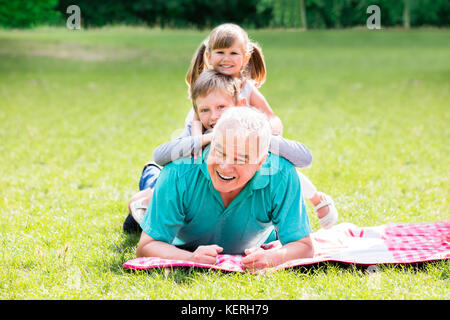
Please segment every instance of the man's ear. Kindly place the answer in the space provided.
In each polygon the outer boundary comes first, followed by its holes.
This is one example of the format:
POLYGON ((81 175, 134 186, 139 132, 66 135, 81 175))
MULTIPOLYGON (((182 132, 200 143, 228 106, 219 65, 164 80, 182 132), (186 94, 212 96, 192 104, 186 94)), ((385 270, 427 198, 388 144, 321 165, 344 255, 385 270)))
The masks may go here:
POLYGON ((256 170, 257 172, 265 161, 268 155, 268 153, 266 153, 260 160, 257 165, 257 170, 256 170))

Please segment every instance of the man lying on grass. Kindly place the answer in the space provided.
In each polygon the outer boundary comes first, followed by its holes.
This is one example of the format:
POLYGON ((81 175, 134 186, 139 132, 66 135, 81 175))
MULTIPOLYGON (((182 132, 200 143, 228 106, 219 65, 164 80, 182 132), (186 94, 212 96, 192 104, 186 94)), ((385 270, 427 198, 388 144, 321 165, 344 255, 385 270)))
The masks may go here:
POLYGON ((272 267, 293 259, 313 257, 313 247, 309 235, 311 231, 298 176, 294 166, 288 161, 276 155, 268 153, 271 130, 270 125, 265 115, 249 107, 237 107, 226 110, 213 128, 212 143, 203 151, 201 164, 194 164, 194 159, 184 158, 172 162, 165 166, 159 175, 148 211, 141 225, 143 230, 136 252, 137 257, 148 256, 192 261, 200 263, 214 264, 219 253, 236 254, 247 254, 243 259, 244 268, 257 269, 272 267), (279 240, 282 245, 268 250, 261 249, 261 244, 279 240))

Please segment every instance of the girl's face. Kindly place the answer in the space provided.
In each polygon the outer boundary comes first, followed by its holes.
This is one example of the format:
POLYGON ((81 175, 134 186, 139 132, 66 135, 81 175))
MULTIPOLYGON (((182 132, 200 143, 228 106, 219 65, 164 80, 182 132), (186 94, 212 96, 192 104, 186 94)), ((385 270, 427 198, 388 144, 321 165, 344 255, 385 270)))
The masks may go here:
POLYGON ((223 74, 230 75, 235 77, 239 77, 241 69, 248 63, 249 57, 243 49, 242 45, 239 41, 235 41, 231 47, 227 48, 215 49, 210 52, 206 51, 206 57, 210 66, 217 71, 223 74))

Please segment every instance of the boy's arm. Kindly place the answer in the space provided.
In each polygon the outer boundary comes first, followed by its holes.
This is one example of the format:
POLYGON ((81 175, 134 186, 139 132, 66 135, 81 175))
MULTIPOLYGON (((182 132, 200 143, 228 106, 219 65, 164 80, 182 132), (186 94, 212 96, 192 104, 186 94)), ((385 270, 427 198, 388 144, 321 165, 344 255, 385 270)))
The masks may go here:
POLYGON ((191 136, 190 131, 189 125, 180 136, 174 140, 163 144, 159 146, 154 150, 153 155, 153 159, 159 166, 164 166, 168 163, 181 158, 186 157, 190 155, 194 152, 199 150, 203 147, 211 142, 212 133, 210 133, 199 136, 191 136))
POLYGON ((287 139, 280 136, 276 136, 272 135, 269 147, 269 151, 274 154, 278 155, 284 158, 293 164, 296 168, 304 168, 310 166, 312 162, 312 154, 310 150, 303 144, 299 142, 287 139))

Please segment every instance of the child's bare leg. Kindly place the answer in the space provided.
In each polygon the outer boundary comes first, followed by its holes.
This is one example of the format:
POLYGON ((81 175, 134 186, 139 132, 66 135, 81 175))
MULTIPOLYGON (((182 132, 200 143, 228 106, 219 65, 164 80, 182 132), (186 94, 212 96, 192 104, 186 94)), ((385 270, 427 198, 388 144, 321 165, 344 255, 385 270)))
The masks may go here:
MULTIPOLYGON (((324 198, 322 194, 318 192, 316 192, 313 197, 309 199, 312 204, 312 205, 316 206, 324 200, 324 198)), ((322 218, 327 215, 329 211, 329 207, 328 206, 324 206, 324 207, 318 209, 316 212, 319 219, 322 218)))
POLYGON ((123 228, 125 232, 137 232, 141 231, 140 224, 143 220, 145 216, 149 202, 150 202, 153 193, 153 189, 156 183, 157 178, 161 169, 158 165, 153 162, 148 162, 145 166, 142 172, 141 177, 139 183, 139 187, 140 191, 133 196, 130 200, 128 204, 128 211, 129 213, 124 221, 123 228))
POLYGON ((327 229, 336 223, 338 215, 338 213, 335 207, 334 202, 331 197, 321 192, 318 192, 317 189, 309 179, 305 175, 298 171, 299 179, 300 179, 302 191, 304 198, 309 199, 312 204, 322 226, 327 229))
POLYGON ((133 196, 128 205, 129 212, 136 222, 140 224, 144 219, 147 209, 149 203, 153 194, 153 189, 149 188, 148 188, 139 192, 134 196, 133 196))
POLYGON ((135 194, 130 200, 128 204, 128 212, 131 212, 130 204, 131 204, 139 200, 142 200, 142 203, 147 206, 151 199, 153 192, 153 190, 149 188, 142 190, 135 194))

